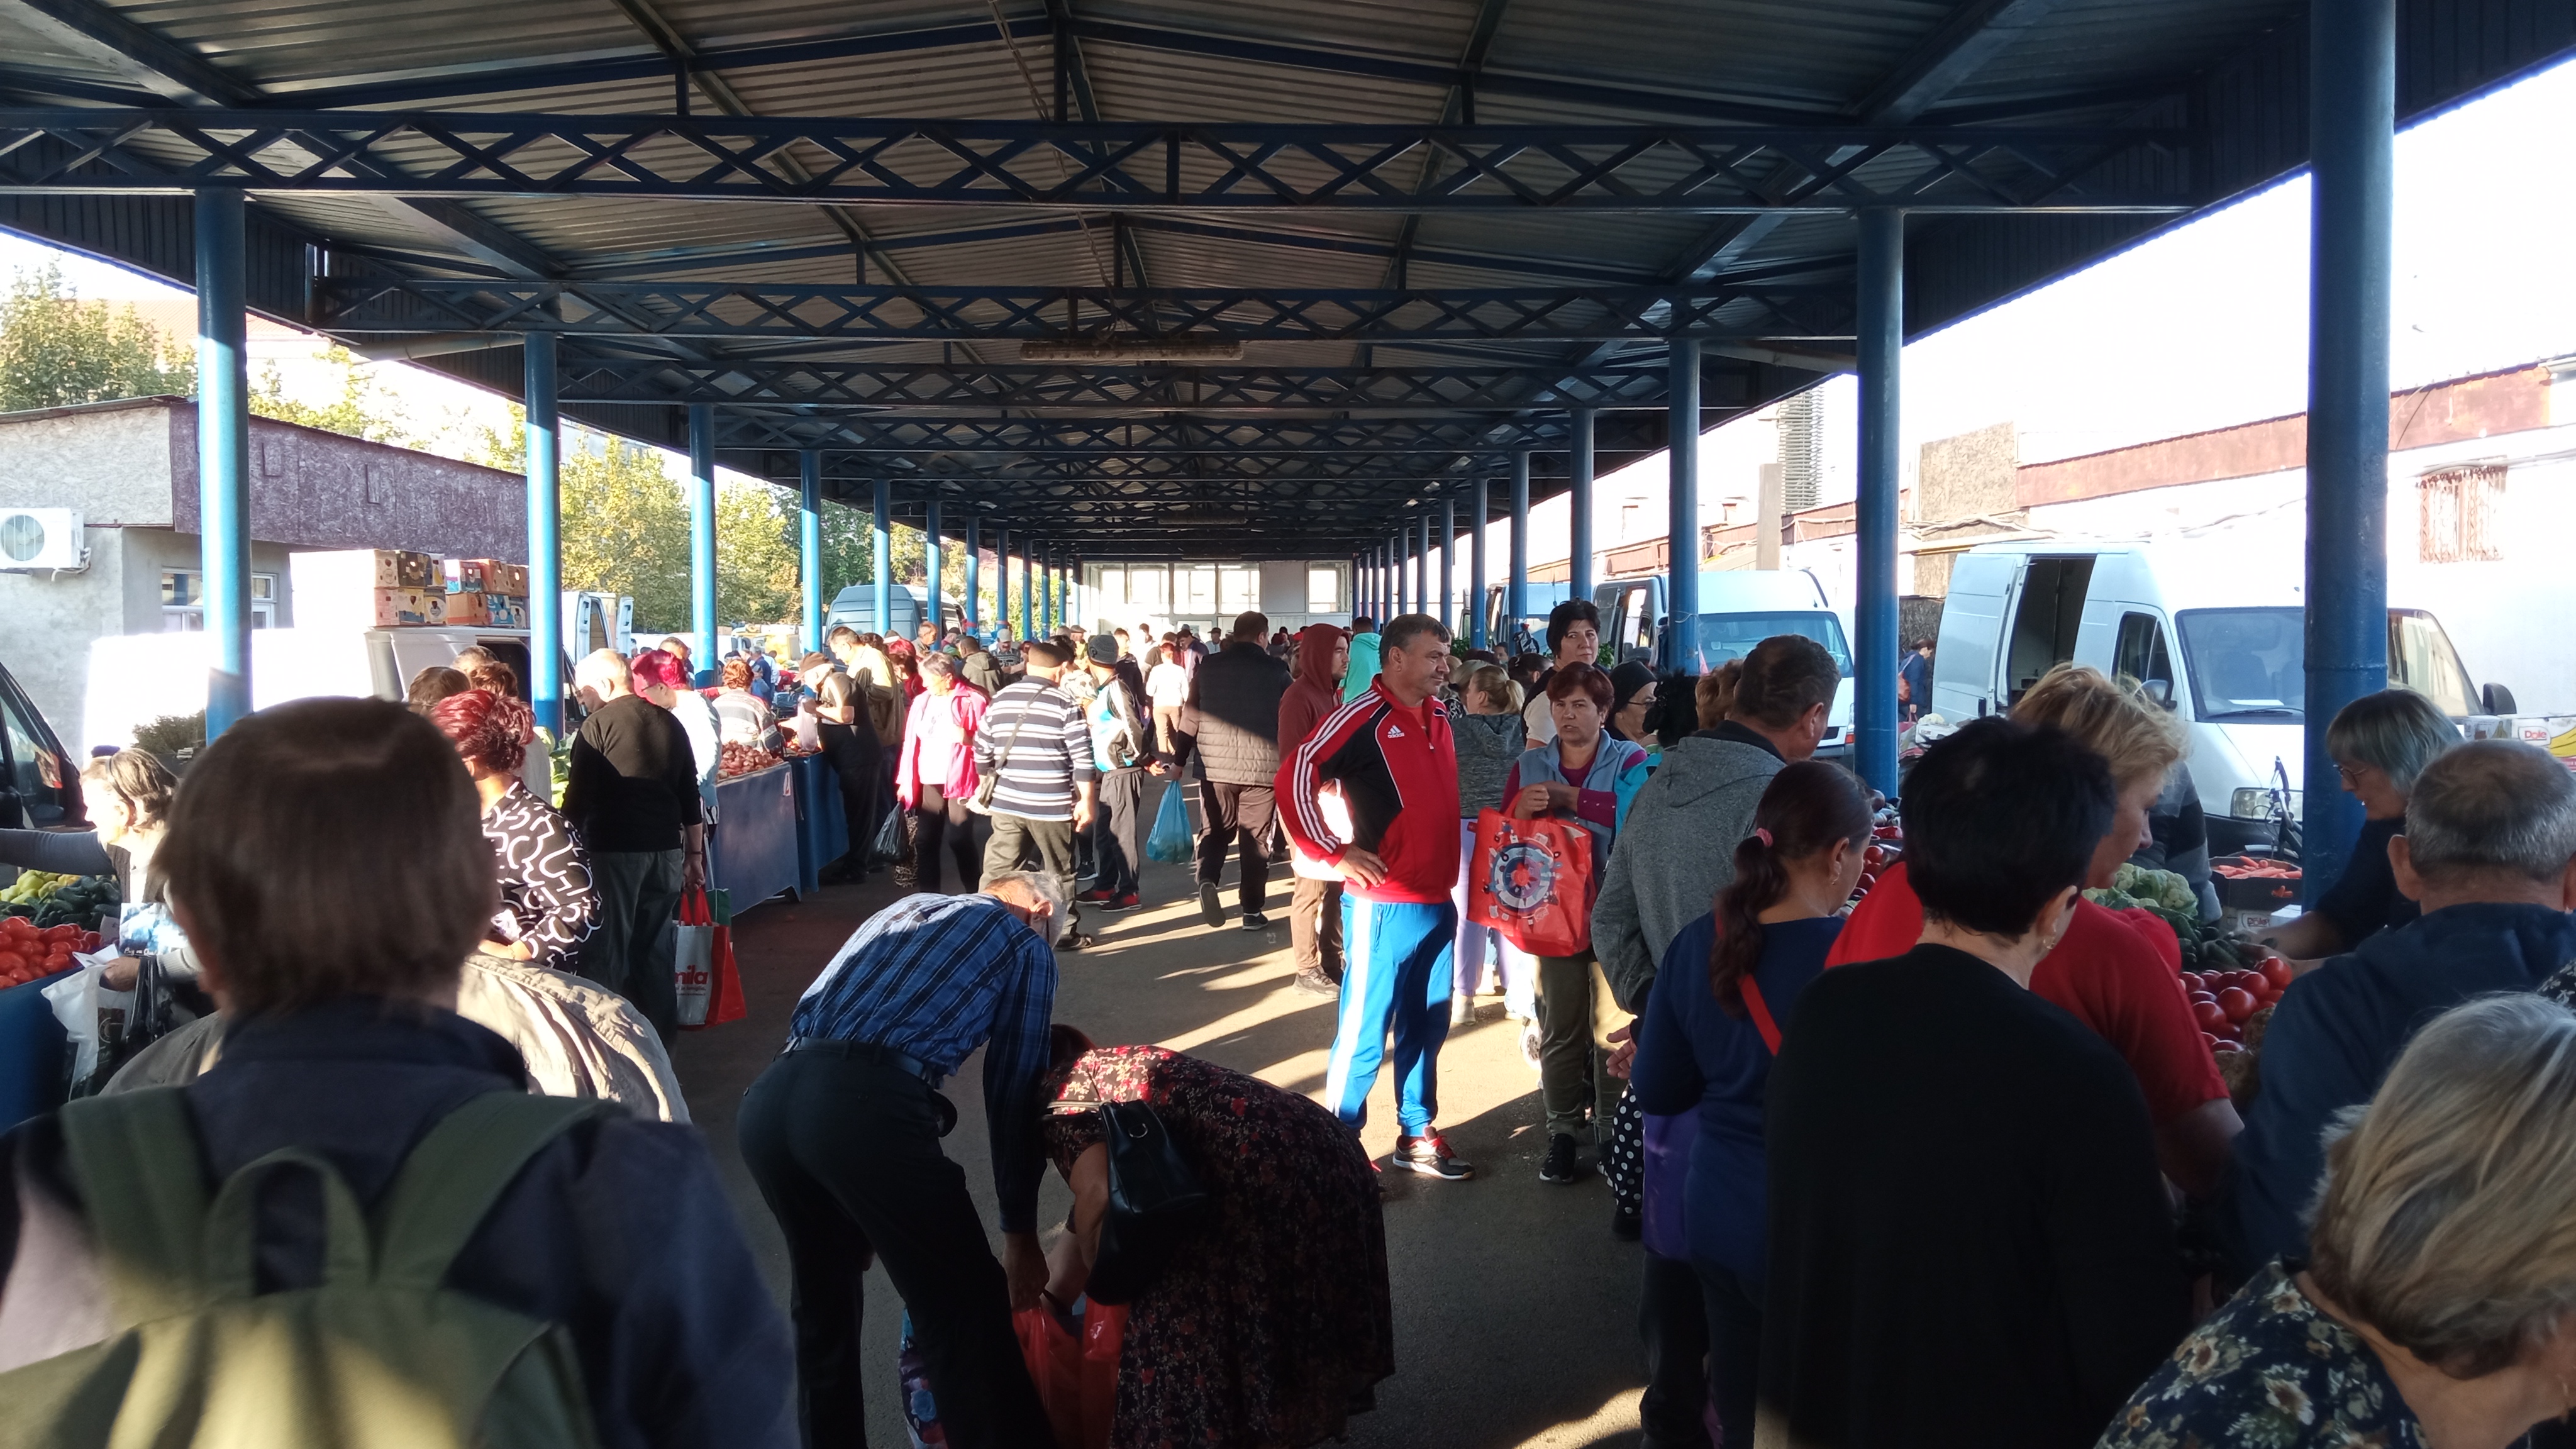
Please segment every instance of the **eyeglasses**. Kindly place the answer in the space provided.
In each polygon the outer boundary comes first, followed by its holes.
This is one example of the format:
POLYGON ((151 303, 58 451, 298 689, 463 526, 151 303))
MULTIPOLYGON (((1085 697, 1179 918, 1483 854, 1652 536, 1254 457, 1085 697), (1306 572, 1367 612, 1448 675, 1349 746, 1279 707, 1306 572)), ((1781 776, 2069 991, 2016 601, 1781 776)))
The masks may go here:
POLYGON ((2362 776, 2377 768, 2368 764, 2337 763, 2337 773, 2343 783, 2347 785, 2358 784, 2362 776))

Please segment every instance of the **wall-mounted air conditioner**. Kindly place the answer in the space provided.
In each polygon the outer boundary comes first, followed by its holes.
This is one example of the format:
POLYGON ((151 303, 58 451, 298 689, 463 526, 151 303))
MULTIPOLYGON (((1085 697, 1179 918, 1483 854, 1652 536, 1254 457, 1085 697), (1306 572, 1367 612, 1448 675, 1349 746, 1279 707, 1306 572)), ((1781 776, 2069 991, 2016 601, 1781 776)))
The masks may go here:
POLYGON ((40 508, 28 509, 0 508, 0 571, 75 571, 87 568, 88 560, 81 515, 77 510, 40 508))

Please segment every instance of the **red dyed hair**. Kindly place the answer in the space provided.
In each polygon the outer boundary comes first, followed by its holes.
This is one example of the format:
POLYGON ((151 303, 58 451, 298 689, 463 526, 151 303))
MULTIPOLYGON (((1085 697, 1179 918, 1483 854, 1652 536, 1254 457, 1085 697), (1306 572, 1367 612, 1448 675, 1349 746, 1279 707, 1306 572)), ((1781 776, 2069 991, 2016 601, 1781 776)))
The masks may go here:
POLYGON ((638 690, 649 687, 690 688, 689 679, 677 655, 661 649, 650 649, 637 652, 629 661, 630 675, 633 684, 638 690))
POLYGON ((527 746, 534 736, 531 707, 516 697, 483 689, 472 689, 439 701, 430 711, 431 722, 455 745, 460 756, 499 774, 515 775, 525 763, 527 746))

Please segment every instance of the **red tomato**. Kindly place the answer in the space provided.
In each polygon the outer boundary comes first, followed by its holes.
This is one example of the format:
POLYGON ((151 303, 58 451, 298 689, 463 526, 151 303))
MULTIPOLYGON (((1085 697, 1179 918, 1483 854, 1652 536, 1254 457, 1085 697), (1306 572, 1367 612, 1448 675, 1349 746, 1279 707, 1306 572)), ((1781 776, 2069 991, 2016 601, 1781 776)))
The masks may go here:
POLYGON ((41 931, 42 939, 50 943, 55 942, 67 943, 76 941, 80 934, 80 928, 69 924, 59 924, 41 931))
POLYGON ((2220 1045, 2219 1038, 2207 1031, 2201 1032, 2206 1047, 2214 1053, 2220 1045))
POLYGON ((2179 974, 2187 992, 2197 992, 2205 989, 2204 979, 2201 973, 2190 971, 2184 971, 2179 974))
POLYGON ((2213 1032, 2223 1029, 2228 1023, 2228 1017, 2223 1008, 2214 1000, 2196 1001, 2193 1008, 2195 1019, 2204 1032, 2213 1032))
POLYGON ((2276 956, 2267 959, 2259 970, 2276 992, 2286 989, 2294 978, 2294 972, 2288 961, 2276 956))
POLYGON ((2241 1023, 2258 1009, 2260 1004, 2254 995, 2240 987, 2231 987, 2217 995, 2217 1005, 2230 1023, 2241 1023))
POLYGON ((37 929, 27 917, 13 916, 0 917, 0 931, 12 937, 31 937, 37 934, 37 929))

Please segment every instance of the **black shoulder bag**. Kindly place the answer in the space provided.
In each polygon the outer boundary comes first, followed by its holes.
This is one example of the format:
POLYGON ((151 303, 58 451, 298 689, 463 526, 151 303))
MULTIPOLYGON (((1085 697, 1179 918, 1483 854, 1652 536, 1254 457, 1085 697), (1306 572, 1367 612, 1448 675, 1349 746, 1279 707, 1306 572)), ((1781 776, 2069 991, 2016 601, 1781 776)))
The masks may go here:
POLYGON ((1140 1102, 1111 1102, 1098 1106, 1108 1157, 1108 1202, 1085 1294, 1102 1304, 1124 1304, 1151 1287, 1189 1236, 1204 1222, 1214 1204, 1152 1107, 1140 1102))

